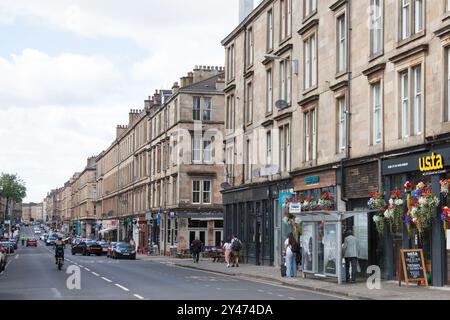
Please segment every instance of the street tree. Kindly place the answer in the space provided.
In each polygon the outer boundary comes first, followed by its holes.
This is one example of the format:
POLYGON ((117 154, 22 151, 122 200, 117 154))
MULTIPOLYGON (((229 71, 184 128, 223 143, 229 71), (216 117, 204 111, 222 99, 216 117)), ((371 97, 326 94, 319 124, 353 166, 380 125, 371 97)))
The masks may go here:
POLYGON ((21 203, 26 196, 26 189, 25 182, 16 174, 11 174, 1 173, 0 178, 0 197, 5 198, 6 202, 5 212, 4 216, 4 220, 6 220, 6 216, 10 210, 9 206, 11 205, 10 202, 13 201, 16 203, 21 203))

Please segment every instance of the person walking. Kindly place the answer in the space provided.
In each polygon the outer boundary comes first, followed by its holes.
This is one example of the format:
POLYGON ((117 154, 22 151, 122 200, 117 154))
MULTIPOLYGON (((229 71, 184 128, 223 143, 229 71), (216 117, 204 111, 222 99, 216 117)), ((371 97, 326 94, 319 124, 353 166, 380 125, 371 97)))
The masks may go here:
POLYGON ((199 239, 195 239, 191 244, 191 251, 193 255, 194 264, 195 263, 199 263, 200 252, 202 251, 203 244, 199 239))
POLYGON ((230 262, 231 254, 232 250, 231 241, 227 241, 223 246, 225 254, 225 261, 227 264, 227 268, 231 267, 230 266, 230 262))
POLYGON ((231 245, 232 263, 233 261, 232 267, 239 267, 239 264, 240 252, 242 248, 242 242, 238 239, 236 235, 233 235, 233 239, 231 241, 231 245))
POLYGON ((347 283, 350 282, 350 277, 352 283, 355 283, 356 281, 357 266, 359 254, 359 244, 357 238, 353 236, 353 232, 350 230, 346 232, 346 236, 343 245, 342 243, 343 255, 345 259, 346 281, 347 283), (350 265, 352 270, 351 275, 350 274, 350 265))
POLYGON ((285 241, 286 263, 286 276, 289 277, 297 277, 297 266, 296 257, 300 252, 299 245, 294 236, 293 233, 290 233, 285 241))

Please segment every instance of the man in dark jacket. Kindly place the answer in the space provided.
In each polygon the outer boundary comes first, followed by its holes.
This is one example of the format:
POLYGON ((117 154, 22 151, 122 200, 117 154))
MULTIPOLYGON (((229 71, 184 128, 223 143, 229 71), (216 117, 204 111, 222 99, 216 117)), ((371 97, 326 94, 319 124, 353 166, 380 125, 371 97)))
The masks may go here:
POLYGON ((199 239, 195 239, 191 244, 191 251, 193 255, 194 263, 198 263, 199 261, 200 253, 202 250, 203 244, 199 239))

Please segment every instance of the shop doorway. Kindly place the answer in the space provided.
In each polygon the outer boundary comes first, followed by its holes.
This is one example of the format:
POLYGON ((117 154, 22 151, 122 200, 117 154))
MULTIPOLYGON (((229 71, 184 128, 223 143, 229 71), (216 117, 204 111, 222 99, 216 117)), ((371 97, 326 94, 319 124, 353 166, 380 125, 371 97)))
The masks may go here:
POLYGON ((202 231, 199 230, 195 231, 190 231, 189 235, 189 245, 194 241, 192 240, 198 239, 205 245, 207 245, 206 240, 206 231, 202 231))
POLYGON ((262 224, 261 217, 257 217, 255 221, 256 225, 255 226, 255 255, 256 265, 261 265, 261 226, 262 224))

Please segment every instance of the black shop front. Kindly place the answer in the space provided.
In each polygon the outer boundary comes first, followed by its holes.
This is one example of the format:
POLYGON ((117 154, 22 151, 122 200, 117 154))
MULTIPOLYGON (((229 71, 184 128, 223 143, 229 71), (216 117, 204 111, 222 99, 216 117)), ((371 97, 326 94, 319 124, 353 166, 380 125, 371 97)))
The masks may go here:
POLYGON ((441 193, 440 179, 450 179, 450 145, 443 145, 439 146, 432 146, 406 152, 401 155, 385 157, 382 161, 383 188, 388 202, 391 192, 395 190, 401 190, 404 198, 404 212, 408 211, 404 184, 408 181, 415 185, 422 182, 428 187, 432 189, 433 194, 439 197, 440 203, 430 225, 425 228, 421 236, 415 228, 409 233, 404 223, 398 228, 384 228, 384 233, 382 237, 383 247, 383 261, 380 261, 384 277, 391 280, 396 279, 400 249, 423 249, 427 271, 431 276, 431 285, 439 287, 447 285, 449 277, 448 270, 449 248, 440 216, 443 206, 450 204, 450 197, 441 193))

